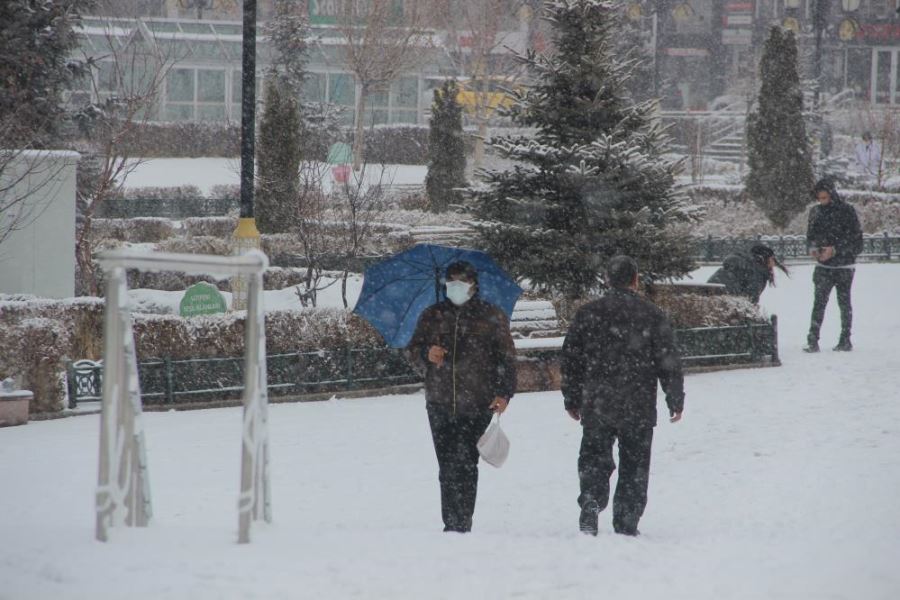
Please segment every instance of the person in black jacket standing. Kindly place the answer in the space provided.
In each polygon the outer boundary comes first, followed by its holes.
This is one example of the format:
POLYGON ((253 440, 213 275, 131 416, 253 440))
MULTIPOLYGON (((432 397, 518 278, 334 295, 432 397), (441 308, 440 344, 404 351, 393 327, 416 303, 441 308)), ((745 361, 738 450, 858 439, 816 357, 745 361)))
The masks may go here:
POLYGON ((638 269, 636 262, 628 256, 616 256, 608 264, 607 280, 611 288, 603 297, 584 306, 576 313, 563 343, 562 368, 562 390, 565 408, 571 417, 582 424, 583 434, 578 463, 580 486, 579 505, 581 509, 579 523, 582 533, 598 535, 598 513, 607 506, 609 499, 609 478, 616 467, 612 451, 614 441, 618 439, 620 471, 613 504, 613 524, 615 532, 626 535, 638 535, 637 525, 646 507, 652 438, 657 419, 657 380, 662 384, 672 423, 680 421, 684 404, 683 375, 670 321, 660 309, 637 295, 638 269))
POLYGON ((826 308, 832 288, 836 288, 841 317, 841 333, 838 343, 833 349, 837 351, 852 351, 851 334, 852 318, 851 287, 855 271, 855 259, 862 249, 863 237, 857 214, 854 208, 841 200, 832 182, 827 178, 816 183, 814 190, 818 204, 811 209, 808 223, 807 240, 811 248, 811 254, 818 262, 813 274, 814 290, 814 302, 805 352, 819 352, 819 335, 826 308))

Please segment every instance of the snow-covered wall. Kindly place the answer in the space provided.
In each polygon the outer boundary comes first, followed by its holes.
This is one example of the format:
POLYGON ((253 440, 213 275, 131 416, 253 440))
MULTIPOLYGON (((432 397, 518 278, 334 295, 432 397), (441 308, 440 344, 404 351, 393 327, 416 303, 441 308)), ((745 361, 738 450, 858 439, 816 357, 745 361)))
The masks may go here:
POLYGON ((0 293, 22 293, 51 298, 63 298, 74 296, 75 270, 75 206, 77 153, 61 151, 25 151, 15 155, 0 173, 0 194, 4 194, 4 205, 13 204, 0 218, 0 230, 8 228, 15 222, 14 230, 0 244, 0 293))

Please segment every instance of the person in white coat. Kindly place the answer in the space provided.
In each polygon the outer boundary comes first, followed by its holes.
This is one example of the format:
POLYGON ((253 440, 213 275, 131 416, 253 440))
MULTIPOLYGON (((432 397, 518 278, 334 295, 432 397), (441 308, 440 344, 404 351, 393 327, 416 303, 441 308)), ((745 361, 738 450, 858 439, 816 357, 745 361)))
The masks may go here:
POLYGON ((859 171, 868 178, 877 180, 881 167, 881 148, 877 141, 874 141, 870 132, 867 131, 862 134, 860 143, 858 143, 855 149, 855 158, 859 171))

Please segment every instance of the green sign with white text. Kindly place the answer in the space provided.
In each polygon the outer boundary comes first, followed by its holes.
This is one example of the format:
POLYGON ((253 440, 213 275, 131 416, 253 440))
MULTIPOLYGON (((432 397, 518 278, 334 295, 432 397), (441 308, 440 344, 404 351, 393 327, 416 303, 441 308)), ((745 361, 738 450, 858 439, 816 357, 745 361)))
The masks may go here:
POLYGON ((185 317, 222 313, 226 312, 227 308, 224 297, 215 286, 205 282, 200 282, 191 286, 186 290, 184 295, 180 304, 180 316, 185 317))

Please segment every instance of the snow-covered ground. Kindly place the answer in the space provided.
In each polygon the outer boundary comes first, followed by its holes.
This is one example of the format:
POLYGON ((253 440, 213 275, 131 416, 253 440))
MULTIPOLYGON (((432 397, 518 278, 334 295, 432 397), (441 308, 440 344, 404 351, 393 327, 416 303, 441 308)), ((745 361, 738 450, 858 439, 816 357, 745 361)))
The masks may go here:
MULTIPOLYGON (((436 467, 421 394, 271 406, 273 524, 255 528, 250 546, 236 545, 241 412, 238 408, 144 415, 155 518, 149 529, 119 530, 107 545, 93 541, 93 504, 98 448, 98 416, 83 416, 0 430, 0 599, 210 598, 433 598, 798 599, 889 600, 900 596, 900 401, 900 310, 900 266, 867 264, 859 268, 854 286, 855 352, 805 355, 801 351, 811 300, 810 266, 800 266, 762 296, 765 309, 780 316, 783 367, 688 376, 685 420, 675 426, 663 421, 656 430, 649 505, 637 540, 613 535, 608 511, 602 514, 599 538, 578 534, 576 459, 581 431, 564 413, 558 392, 516 396, 502 422, 513 444, 510 459, 500 471, 483 465, 474 532, 465 536, 441 533, 436 467)), ((832 304, 826 318, 822 345, 830 347, 837 339, 837 310, 832 304)))
MULTIPOLYGON (((197 186, 207 196, 214 185, 238 185, 240 181, 240 160, 233 158, 155 158, 142 160, 125 180, 125 188, 150 187, 173 187, 189 185, 197 186)), ((409 184, 423 184, 428 168, 418 165, 385 165, 383 172, 381 165, 367 165, 364 175, 365 183, 380 181, 384 184, 392 185, 409 184)), ((328 191, 333 182, 329 171, 323 182, 323 188, 328 191)))

